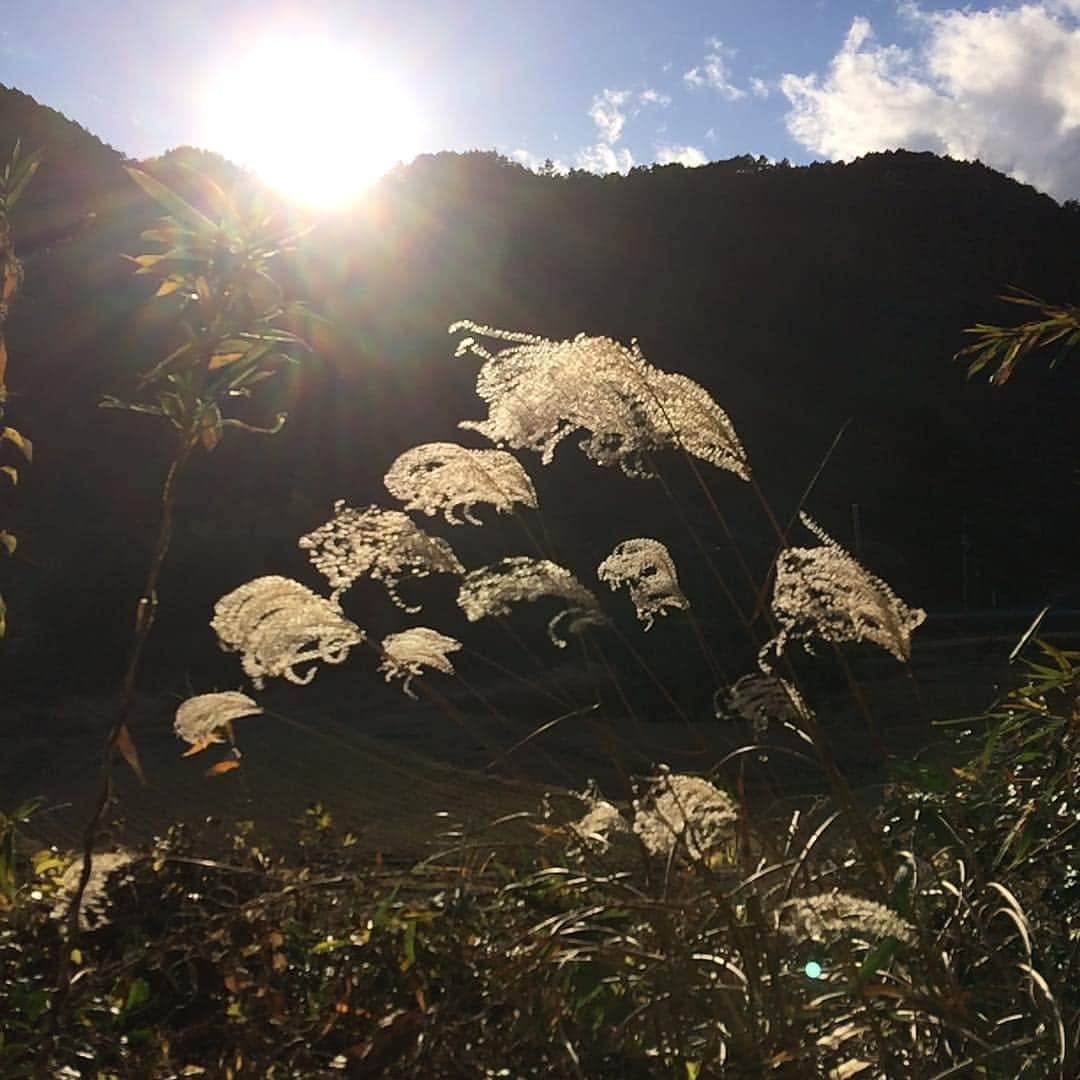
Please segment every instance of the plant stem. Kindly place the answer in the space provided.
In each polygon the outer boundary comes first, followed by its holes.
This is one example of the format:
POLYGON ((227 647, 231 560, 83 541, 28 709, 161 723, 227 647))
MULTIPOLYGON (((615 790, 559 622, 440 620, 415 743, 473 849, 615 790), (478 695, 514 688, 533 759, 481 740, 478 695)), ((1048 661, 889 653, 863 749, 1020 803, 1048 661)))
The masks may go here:
POLYGON ((81 874, 66 915, 67 939, 62 949, 56 998, 49 1014, 48 1032, 36 1065, 36 1074, 44 1077, 49 1055, 70 991, 72 972, 71 951, 79 933, 79 915, 92 870, 94 848, 103 817, 111 801, 113 789, 112 767, 119 750, 145 785, 145 780, 126 724, 134 701, 136 681, 143 649, 152 627, 157 604, 157 585, 171 542, 178 482, 194 448, 194 442, 181 438, 162 487, 159 527, 143 591, 137 602, 134 627, 128 660, 121 686, 121 695, 117 716, 105 741, 100 784, 92 815, 84 831, 81 874))

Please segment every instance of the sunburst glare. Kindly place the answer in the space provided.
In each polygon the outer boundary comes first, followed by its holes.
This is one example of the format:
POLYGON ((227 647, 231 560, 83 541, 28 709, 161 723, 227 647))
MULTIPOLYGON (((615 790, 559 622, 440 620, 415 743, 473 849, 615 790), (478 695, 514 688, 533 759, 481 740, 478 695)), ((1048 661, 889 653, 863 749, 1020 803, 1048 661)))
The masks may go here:
POLYGON ((374 181, 400 161, 409 161, 419 150, 420 125, 417 112, 405 92, 390 75, 357 50, 320 38, 295 39, 269 38, 254 44, 211 81, 203 99, 204 143, 247 168, 285 196, 312 209, 339 209, 356 200, 374 181))

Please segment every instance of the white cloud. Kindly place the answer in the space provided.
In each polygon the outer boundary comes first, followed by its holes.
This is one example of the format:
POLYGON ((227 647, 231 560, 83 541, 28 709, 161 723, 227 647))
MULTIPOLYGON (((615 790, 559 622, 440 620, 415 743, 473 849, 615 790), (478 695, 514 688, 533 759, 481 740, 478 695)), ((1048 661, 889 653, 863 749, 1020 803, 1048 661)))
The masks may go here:
POLYGON ((875 41, 869 21, 857 17, 823 79, 815 75, 785 74, 780 84, 792 107, 786 118, 789 133, 807 148, 831 157, 849 159, 871 151, 893 148, 926 149, 960 158, 980 160, 1063 199, 1080 194, 1080 0, 1041 0, 1014 7, 997 6, 984 11, 961 9, 925 12, 912 2, 900 5, 918 39, 913 50, 875 41))
POLYGON ((596 95, 589 110, 589 115, 595 124, 603 141, 607 143, 617 142, 621 136, 626 119, 625 105, 630 97, 630 92, 606 89, 596 95))
POLYGON ((768 82, 758 77, 752 77, 749 81, 750 91, 755 97, 762 98, 769 98, 772 88, 768 82))
POLYGON ((661 165, 676 163, 692 168, 708 164, 708 158, 701 149, 689 145, 685 146, 671 145, 657 148, 656 159, 657 163, 661 165))
POLYGON ((671 104, 671 97, 651 88, 638 92, 605 88, 593 98, 588 114, 596 126, 598 139, 597 143, 579 150, 577 156, 577 167, 598 173, 627 172, 635 165, 633 155, 628 149, 614 146, 622 137, 627 121, 637 116, 644 107, 654 105, 665 107, 671 104))
POLYGON ((746 91, 735 86, 730 80, 728 62, 734 54, 732 50, 725 48, 718 38, 711 38, 706 42, 709 50, 701 65, 692 68, 683 74, 683 80, 689 87, 696 88, 706 87, 716 91, 728 101, 735 101, 748 96, 746 91))
MULTIPOLYGON (((653 89, 647 89, 639 95, 639 101, 643 104, 655 104, 666 107, 671 104, 671 97, 653 89)), ((1080 0, 1076 1, 1080 4, 1080 0)))
POLYGON ((577 164, 579 168, 603 175, 615 172, 626 173, 634 166, 634 158, 627 148, 615 148, 605 143, 599 143, 578 151, 577 164))
POLYGON ((513 150, 509 157, 531 171, 538 172, 543 168, 547 161, 551 161, 555 174, 564 175, 569 172, 568 166, 559 159, 542 158, 528 150, 523 148, 513 150))

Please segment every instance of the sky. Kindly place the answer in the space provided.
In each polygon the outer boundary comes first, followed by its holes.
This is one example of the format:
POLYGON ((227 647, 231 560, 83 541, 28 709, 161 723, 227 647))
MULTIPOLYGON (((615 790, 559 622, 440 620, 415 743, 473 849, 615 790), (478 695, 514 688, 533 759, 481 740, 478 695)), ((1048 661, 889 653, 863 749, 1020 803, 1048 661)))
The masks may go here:
POLYGON ((0 82, 34 95, 131 157, 150 157, 182 144, 206 147, 281 180, 364 171, 367 179, 420 152, 494 150, 534 168, 549 158, 558 167, 607 172, 674 160, 692 166, 745 153, 793 161, 848 160, 871 151, 903 147, 980 160, 1062 200, 1080 196, 1080 0, 970 0, 716 0, 712 2, 577 0, 211 0, 169 4, 154 0, 0 0, 0 82))

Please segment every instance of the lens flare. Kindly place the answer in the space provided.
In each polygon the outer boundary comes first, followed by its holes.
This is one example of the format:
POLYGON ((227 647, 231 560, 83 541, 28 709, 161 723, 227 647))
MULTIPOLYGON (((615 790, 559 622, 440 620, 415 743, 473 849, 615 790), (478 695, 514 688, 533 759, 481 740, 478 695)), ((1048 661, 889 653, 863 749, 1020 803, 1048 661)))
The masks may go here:
POLYGON ((202 96, 203 144, 247 168, 285 196, 312 209, 337 209, 354 202, 373 182, 399 162, 407 162, 420 151, 420 123, 414 105, 393 78, 359 50, 318 38, 265 38, 231 60, 202 96))

